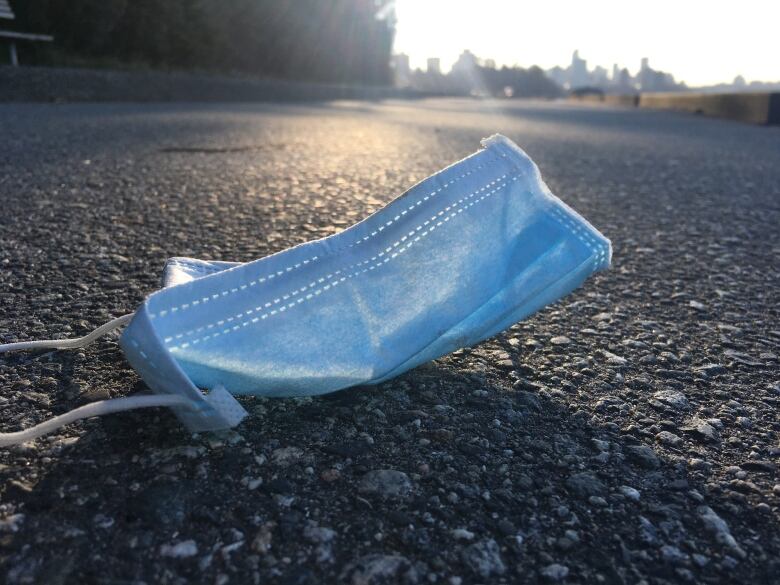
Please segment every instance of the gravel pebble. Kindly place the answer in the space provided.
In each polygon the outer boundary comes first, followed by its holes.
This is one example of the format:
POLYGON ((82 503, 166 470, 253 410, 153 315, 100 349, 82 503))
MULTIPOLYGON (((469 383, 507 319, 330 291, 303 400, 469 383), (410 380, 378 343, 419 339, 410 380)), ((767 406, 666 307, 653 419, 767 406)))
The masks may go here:
POLYGON ((461 557, 464 563, 479 577, 486 578, 492 575, 503 575, 506 571, 506 567, 501 557, 498 545, 494 539, 488 539, 470 545, 464 548, 461 553, 461 557))
POLYGON ((408 476, 403 472, 390 469, 369 471, 363 478, 359 486, 359 492, 365 493, 374 494, 388 498, 403 498, 409 495, 412 489, 412 484, 408 476))
POLYGON ((546 579, 550 581, 563 581, 569 574, 569 568, 565 565, 554 563, 544 567, 541 571, 541 575, 546 579))
POLYGON ((173 544, 165 544, 160 547, 160 554, 165 557, 178 558, 185 558, 192 557, 198 554, 198 547, 194 540, 186 540, 173 544))

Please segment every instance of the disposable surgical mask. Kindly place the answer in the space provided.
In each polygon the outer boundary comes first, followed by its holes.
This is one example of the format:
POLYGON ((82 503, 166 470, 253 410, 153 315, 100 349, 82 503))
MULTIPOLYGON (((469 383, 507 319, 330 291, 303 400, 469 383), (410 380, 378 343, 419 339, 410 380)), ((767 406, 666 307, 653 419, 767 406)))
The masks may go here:
POLYGON ((154 394, 88 405, 32 429, 0 438, 0 444, 28 440, 74 419, 135 407, 170 406, 190 431, 220 430, 236 426, 246 414, 234 395, 280 397, 320 395, 353 386, 380 383, 432 359, 490 338, 575 289, 590 275, 609 266, 611 255, 610 241, 548 190, 532 160, 507 138, 497 135, 483 141, 481 150, 422 181, 370 217, 340 233, 248 263, 213 262, 186 258, 171 258, 164 268, 162 289, 150 295, 133 315, 120 318, 81 340, 8 344, 0 350, 82 346, 111 328, 129 323, 119 340, 126 357, 154 394))

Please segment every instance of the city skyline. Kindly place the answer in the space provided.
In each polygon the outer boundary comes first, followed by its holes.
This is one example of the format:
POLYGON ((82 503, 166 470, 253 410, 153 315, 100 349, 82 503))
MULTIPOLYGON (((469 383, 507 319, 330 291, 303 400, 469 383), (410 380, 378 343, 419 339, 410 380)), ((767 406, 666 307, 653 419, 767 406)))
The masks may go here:
POLYGON ((409 54, 411 67, 425 70, 428 58, 438 58, 442 72, 447 72, 466 48, 484 59, 491 59, 499 66, 541 67, 546 70, 568 65, 573 51, 578 49, 590 62, 612 70, 614 65, 639 74, 641 59, 648 58, 658 70, 667 71, 690 87, 729 84, 739 76, 748 81, 779 81, 780 75, 773 22, 780 21, 780 4, 753 0, 745 0, 738 10, 727 10, 726 2, 709 2, 705 8, 698 3, 683 3, 661 0, 640 11, 615 0, 604 0, 583 4, 559 0, 530 4, 493 0, 461 0, 416 2, 412 0, 396 0, 397 26, 395 52, 409 54))

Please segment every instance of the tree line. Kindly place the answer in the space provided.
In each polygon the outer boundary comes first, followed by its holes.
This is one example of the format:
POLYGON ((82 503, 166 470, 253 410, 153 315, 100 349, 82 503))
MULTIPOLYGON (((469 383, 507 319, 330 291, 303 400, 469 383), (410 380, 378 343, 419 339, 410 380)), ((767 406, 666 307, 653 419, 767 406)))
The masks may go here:
POLYGON ((18 18, 15 26, 31 31, 54 35, 53 46, 28 48, 33 60, 41 64, 100 63, 182 70, 196 70, 322 82, 386 84, 391 82, 389 65, 395 26, 391 0, 10 0, 18 18))

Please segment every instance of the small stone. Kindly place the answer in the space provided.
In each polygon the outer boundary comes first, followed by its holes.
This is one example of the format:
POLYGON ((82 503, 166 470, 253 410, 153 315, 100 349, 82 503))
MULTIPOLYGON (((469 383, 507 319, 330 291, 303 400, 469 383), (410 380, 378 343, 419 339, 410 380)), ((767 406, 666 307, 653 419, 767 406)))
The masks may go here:
POLYGON ((698 503, 702 503, 704 500, 704 496, 696 490, 694 489, 695 490, 690 490, 687 492, 689 497, 698 503))
POLYGON ((404 585, 414 585, 420 580, 413 564, 405 557, 398 555, 368 554, 348 564, 341 573, 338 581, 348 583, 352 585, 377 585, 389 583, 404 585))
POLYGON ((706 364, 696 368, 695 367, 694 372, 701 374, 707 377, 714 377, 723 374, 727 372, 726 368, 720 364, 706 364))
POLYGON ((461 551, 461 559, 475 574, 483 578, 487 578, 494 574, 501 575, 507 571, 500 554, 498 545, 494 539, 488 539, 470 545, 461 551))
POLYGON ((688 409, 690 405, 685 395, 675 390, 665 389, 654 393, 653 398, 657 401, 668 407, 679 410, 688 409))
POLYGON ((612 353, 607 351, 603 351, 602 353, 607 360, 607 364, 621 366, 628 364, 628 360, 625 358, 612 353))
POLYGON ((575 543, 570 539, 564 536, 557 539, 556 546, 562 550, 566 551, 571 549, 575 543))
POLYGON ((326 543, 331 541, 336 537, 336 532, 329 528, 313 525, 305 527, 303 534, 307 541, 317 544, 326 543))
POLYGON ((93 519, 93 521, 97 527, 105 529, 111 528, 115 523, 114 519, 103 514, 98 513, 93 519))
POLYGON ((550 343, 557 346, 567 345, 571 343, 571 339, 565 336, 557 336, 550 339, 550 343))
POLYGON ((320 476, 323 481, 330 483, 338 480, 341 476, 340 472, 336 469, 330 468, 332 469, 327 469, 322 472, 320 476))
POLYGON ((188 558, 197 555, 198 551, 197 545, 194 540, 190 539, 173 544, 165 544, 160 547, 160 552, 161 556, 173 558, 188 558))
POLYGON ((654 525, 646 518, 642 516, 639 516, 640 525, 639 534, 639 539, 648 544, 652 544, 656 543, 657 539, 657 531, 654 525))
POLYGON ((363 477, 358 488, 360 492, 374 494, 388 498, 403 498, 409 495, 412 489, 412 484, 408 476, 404 473, 400 471, 389 469, 375 470, 369 472, 363 477))
POLYGON ((720 440, 720 436, 719 433, 713 425, 706 421, 696 418, 691 420, 689 424, 681 429, 685 432, 693 435, 699 439, 710 442, 716 442, 720 440))
POLYGON ((587 472, 583 472, 571 476, 567 479, 566 484, 568 488, 581 497, 585 497, 598 495, 604 492, 605 488, 604 484, 592 474, 587 472))
POLYGON ((531 410, 541 411, 541 404, 539 398, 534 394, 530 392, 526 391, 518 391, 516 397, 518 402, 522 405, 526 407, 531 410))
POLYGON ((683 444, 683 440, 680 437, 673 433, 668 431, 662 431, 655 435, 655 438, 657 442, 673 447, 679 447, 683 444))
POLYGON ((268 553, 271 549, 273 537, 273 530, 276 526, 276 522, 267 522, 261 526, 257 534, 253 540, 251 547, 253 551, 263 554, 268 553))
POLYGON ((453 529, 451 532, 452 536, 457 540, 465 540, 469 541, 474 539, 474 533, 465 529, 453 529))
POLYGON ((546 579, 550 581, 560 581, 566 578, 569 573, 569 569, 567 566, 556 563, 548 565, 541 570, 541 575, 546 579))
POLYGON ((688 466, 692 468, 697 470, 706 471, 710 469, 710 464, 706 461, 700 458, 692 458, 688 460, 688 466))
POLYGON ((13 514, 0 519, 0 532, 11 532, 13 533, 18 532, 24 520, 25 515, 20 513, 18 514, 13 514))
POLYGON ((620 492, 628 499, 634 501, 639 501, 641 496, 640 492, 634 488, 629 486, 624 485, 619 488, 620 492))
POLYGON ((764 460, 749 460, 741 464, 740 467, 745 470, 757 472, 774 473, 778 467, 773 462, 764 460))
POLYGON ((708 506, 701 506, 698 510, 701 519, 707 529, 715 535, 717 541, 728 548, 731 552, 743 559, 747 556, 744 550, 738 544, 731 534, 727 524, 713 509, 708 506))
POLYGON ((674 564, 680 564, 686 562, 689 556, 676 547, 671 545, 663 545, 660 550, 661 556, 665 563, 674 564))
POLYGON ((646 445, 634 445, 626 447, 626 451, 629 457, 636 463, 645 468, 652 469, 659 467, 660 463, 655 453, 652 448, 646 445))
POLYGON ((273 451, 271 457, 272 461, 279 466, 286 467, 295 463, 303 456, 303 450, 297 447, 283 447, 285 448, 280 448, 273 451))

